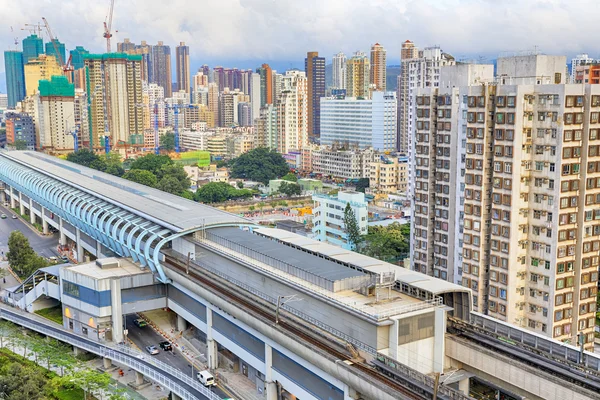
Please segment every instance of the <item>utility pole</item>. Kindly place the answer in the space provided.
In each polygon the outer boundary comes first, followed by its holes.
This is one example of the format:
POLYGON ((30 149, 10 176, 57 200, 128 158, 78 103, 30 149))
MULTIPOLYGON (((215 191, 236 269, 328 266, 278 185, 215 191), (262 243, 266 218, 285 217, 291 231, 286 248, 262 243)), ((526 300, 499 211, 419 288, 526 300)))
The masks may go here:
POLYGON ((295 296, 297 295, 291 295, 289 296, 278 296, 276 311, 276 318, 275 323, 278 324, 279 322, 279 315, 281 306, 289 302, 300 301, 304 300, 295 296))

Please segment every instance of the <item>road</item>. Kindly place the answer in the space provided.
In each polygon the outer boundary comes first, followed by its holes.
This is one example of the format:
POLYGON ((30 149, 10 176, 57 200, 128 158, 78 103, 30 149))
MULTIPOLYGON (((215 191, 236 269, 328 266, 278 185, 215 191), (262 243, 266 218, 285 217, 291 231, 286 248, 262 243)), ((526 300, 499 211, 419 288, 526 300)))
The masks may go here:
POLYGON ((21 218, 13 219, 12 216, 16 213, 0 204, 0 214, 4 213, 9 218, 5 219, 0 219, 0 246, 1 256, 4 256, 8 250, 8 239, 12 231, 21 231, 28 239, 30 244, 36 253, 45 257, 58 256, 56 248, 58 244, 58 233, 51 236, 41 236, 34 232, 21 218))
MULTIPOLYGON (((176 349, 171 352, 166 352, 159 348, 158 343, 166 340, 149 326, 142 328, 137 327, 133 321, 138 318, 137 314, 130 314, 126 316, 126 327, 128 331, 128 338, 144 352, 146 357, 153 357, 182 371, 192 374, 192 366, 176 349), (154 345, 161 350, 159 354, 152 356, 146 352, 145 347, 150 345, 154 345)), ((218 386, 213 389, 215 394, 222 398, 229 398, 232 397, 225 392, 218 386)), ((194 367, 194 375, 199 371, 194 367)))

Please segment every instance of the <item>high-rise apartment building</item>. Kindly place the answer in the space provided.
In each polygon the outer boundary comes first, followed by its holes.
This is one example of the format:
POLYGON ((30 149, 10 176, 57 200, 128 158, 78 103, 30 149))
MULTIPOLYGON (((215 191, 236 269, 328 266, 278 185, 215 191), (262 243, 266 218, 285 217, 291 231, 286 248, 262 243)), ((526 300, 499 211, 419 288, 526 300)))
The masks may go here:
POLYGON ((121 42, 117 43, 117 52, 122 53, 128 53, 134 50, 136 46, 133 42, 131 42, 129 38, 125 38, 123 42, 121 42))
POLYGON ((225 87, 225 91, 220 94, 219 99, 219 127, 232 127, 238 124, 238 104, 242 102, 249 102, 249 97, 237 89, 235 90, 230 90, 225 87))
POLYGON ((264 147, 276 150, 278 147, 278 124, 277 120, 278 116, 277 108, 272 103, 260 108, 260 115, 254 120, 255 138, 255 143, 254 147, 264 147))
POLYGON ((321 98, 325 97, 325 57, 318 57, 318 52, 308 52, 305 61, 305 71, 307 79, 309 104, 308 107, 308 133, 318 137, 320 134, 320 104, 321 98))
POLYGON ((218 119, 219 111, 219 93, 218 84, 214 82, 208 84, 208 110, 214 114, 218 119))
POLYGON ((27 150, 36 150, 36 141, 35 126, 33 117, 25 113, 9 112, 5 114, 6 132, 6 138, 7 144, 15 144, 15 142, 24 142, 26 146, 27 150))
POLYGON ((308 144, 309 131, 308 128, 309 121, 308 112, 311 102, 308 92, 308 82, 305 73, 297 70, 292 70, 283 75, 281 96, 277 102, 278 144, 277 150, 283 154, 287 153, 292 150, 300 150, 308 144))
POLYGON ((75 70, 80 69, 84 67, 83 57, 85 54, 89 54, 89 51, 85 49, 85 48, 81 46, 77 46, 76 48, 70 51, 71 63, 71 64, 75 70))
POLYGON ((369 88, 370 74, 370 63, 365 53, 361 52, 357 52, 347 61, 346 72, 347 96, 359 98, 369 98, 370 92, 369 88))
POLYGON ((370 83, 373 89, 377 91, 386 91, 386 50, 378 42, 371 47, 370 62, 370 83))
POLYGON ((49 55, 41 54, 38 58, 30 60, 24 67, 25 78, 26 96, 33 96, 38 89, 38 84, 40 80, 50 80, 52 76, 59 76, 63 75, 63 71, 56 59, 54 55, 49 55))
POLYGON ((571 83, 576 83, 576 71, 578 66, 594 64, 598 62, 596 59, 589 57, 589 55, 585 53, 579 54, 575 57, 571 59, 570 82, 571 83))
POLYGON ((407 40, 402 44, 401 55, 401 70, 398 79, 397 89, 398 107, 398 136, 397 143, 398 151, 403 154, 408 154, 409 148, 409 110, 408 103, 410 100, 410 72, 409 61, 419 58, 419 53, 418 49, 413 42, 407 40))
POLYGON ((59 64, 67 62, 65 44, 60 42, 58 39, 55 39, 50 42, 45 43, 45 54, 49 56, 54 56, 59 64))
POLYGON ((331 97, 322 99, 321 106, 321 137, 320 144, 328 146, 340 146, 362 148, 371 148, 381 151, 394 151, 396 147, 396 121, 397 103, 395 92, 373 92, 373 99, 360 99, 349 97, 343 98, 331 97))
POLYGON ((219 93, 223 91, 225 87, 225 75, 224 68, 220 66, 217 66, 213 68, 212 77, 213 75, 213 81, 216 85, 218 89, 219 93))
POLYGON ((184 90, 189 94, 190 92, 190 75, 191 77, 190 69, 189 46, 186 46, 184 42, 180 42, 180 45, 176 47, 176 64, 177 72, 176 70, 177 80, 177 87, 179 91, 184 90))
POLYGON ((414 229, 411 235, 411 259, 417 269, 440 277, 447 271, 447 277, 472 289, 475 310, 557 339, 574 343, 577 333, 583 333, 586 348, 592 348, 599 263, 600 229, 596 229, 600 211, 594 209, 600 191, 596 176, 600 173, 600 85, 566 84, 566 57, 532 55, 498 59, 496 84, 480 82, 468 86, 446 71, 457 67, 442 68, 440 87, 419 90, 416 97, 415 163, 416 167, 414 229))
POLYGON ((75 126, 75 88, 73 84, 69 83, 65 76, 54 76, 49 80, 41 80, 39 83, 39 120, 35 122, 39 125, 37 129, 39 133, 38 146, 39 149, 54 152, 59 152, 74 149, 74 139, 70 132, 75 126))
POLYGON ((261 94, 260 99, 260 104, 262 108, 267 104, 274 104, 273 93, 273 72, 271 68, 268 64, 264 64, 256 70, 260 77, 260 90, 261 94))
POLYGON ((22 40, 23 54, 24 63, 27 63, 29 60, 37 58, 39 55, 44 53, 44 46, 43 39, 35 34, 33 34, 22 40))
POLYGON ((252 126, 252 111, 250 103, 246 102, 241 102, 239 103, 238 104, 238 122, 239 126, 246 127, 252 126))
POLYGON ((252 112, 252 121, 260 116, 261 102, 261 85, 260 74, 256 73, 251 73, 251 81, 250 86, 251 88, 250 93, 250 97, 252 112))
POLYGON ((113 146, 123 143, 129 143, 133 140, 141 140, 144 134, 143 127, 143 97, 142 72, 142 56, 128 55, 120 53, 84 55, 84 62, 86 67, 88 84, 87 93, 91 97, 90 114, 91 123, 90 132, 90 138, 84 141, 89 146, 91 141, 94 147, 99 146, 105 135, 110 135, 110 142, 113 146))
POLYGON ((24 64, 23 53, 19 51, 4 51, 6 83, 7 87, 8 107, 10 109, 14 109, 18 102, 22 101, 26 93, 26 86, 24 70, 24 64))
POLYGON ((159 41, 157 45, 153 46, 152 51, 153 61, 152 65, 153 71, 153 78, 150 82, 158 84, 164 88, 166 98, 170 98, 172 95, 172 83, 171 60, 171 55, 170 46, 164 45, 162 41, 159 41))
POLYGON ((347 80, 346 72, 347 58, 343 51, 333 56, 332 63, 332 87, 336 89, 346 89, 347 87, 346 78, 347 80))

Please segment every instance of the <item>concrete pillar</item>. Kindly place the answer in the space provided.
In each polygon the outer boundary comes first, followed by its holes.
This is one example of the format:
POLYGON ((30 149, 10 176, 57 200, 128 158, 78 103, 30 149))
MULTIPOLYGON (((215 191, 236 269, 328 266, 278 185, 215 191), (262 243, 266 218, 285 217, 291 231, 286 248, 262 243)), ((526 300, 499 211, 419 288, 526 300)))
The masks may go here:
POLYGON ((20 191, 19 194, 19 204, 20 214, 23 215, 25 214, 25 211, 22 197, 22 193, 20 191))
POLYGON ((85 354, 86 352, 82 349, 79 348, 75 346, 73 346, 73 352, 75 357, 79 356, 81 354, 85 354))
POLYGON ((389 356, 393 359, 398 359, 398 346, 399 324, 399 320, 395 319, 393 324, 389 326, 389 356))
POLYGON ((182 397, 181 397, 173 392, 169 392, 171 393, 171 399, 174 400, 182 400, 182 397))
POLYGON ((49 234, 49 230, 48 223, 45 218, 45 213, 46 209, 43 207, 41 208, 42 212, 42 230, 45 235, 49 234))
POLYGON ((144 377, 142 373, 136 371, 136 385, 142 385, 144 382, 144 377))
POLYGON ((181 315, 177 315, 177 331, 185 331, 187 328, 187 322, 181 315))
POLYGON ((344 388, 344 400, 356 400, 361 398, 360 394, 357 391, 346 385, 344 388))
POLYGON ((10 206, 13 210, 16 206, 15 201, 15 196, 13 187, 11 185, 10 190, 10 206))
POLYGON ((108 369, 111 368, 112 364, 112 363, 111 359, 104 357, 103 358, 103 365, 104 369, 108 369))
POLYGON ((59 233, 60 235, 59 240, 59 244, 62 246, 66 245, 67 241, 66 240, 66 236, 64 233, 63 224, 63 220, 61 217, 57 217, 59 218, 59 233))
POLYGON ((436 307, 434 313, 434 337, 433 360, 433 367, 432 365, 433 372, 443 373, 444 368, 445 354, 446 316, 446 310, 442 307, 436 307))
MULTIPOLYGON (((3 190, 0 190, 0 203, 4 204, 6 201, 6 196, 5 189, 1 189, 3 190)), ((7 185, 4 186, 7 187, 7 185)))
POLYGON ((209 369, 214 369, 218 368, 218 351, 217 342, 213 339, 212 334, 212 310, 208 307, 206 311, 207 313, 207 319, 206 323, 207 327, 207 352, 206 356, 208 361, 208 365, 209 369))
POLYGON ((121 301, 121 290, 120 279, 112 279, 111 282, 111 302, 112 322, 113 342, 119 343, 124 341, 123 322, 122 306, 121 301))
POLYGON ((97 258, 101 258, 101 255, 102 245, 100 241, 96 241, 96 256, 97 258))
POLYGON ((265 343, 265 374, 266 396, 266 400, 278 400, 277 385, 273 380, 272 377, 272 347, 265 343))
POLYGON ((84 253, 83 248, 81 242, 81 234, 80 230, 76 227, 76 237, 77 257, 77 262, 80 263, 84 261, 84 253))
POLYGON ((470 391, 470 378, 464 378, 463 380, 459 381, 459 389, 464 395, 468 396, 470 391))
POLYGON ((29 202, 29 206, 30 220, 30 224, 32 224, 32 226, 35 222, 35 216, 33 206, 33 201, 30 197, 29 202))

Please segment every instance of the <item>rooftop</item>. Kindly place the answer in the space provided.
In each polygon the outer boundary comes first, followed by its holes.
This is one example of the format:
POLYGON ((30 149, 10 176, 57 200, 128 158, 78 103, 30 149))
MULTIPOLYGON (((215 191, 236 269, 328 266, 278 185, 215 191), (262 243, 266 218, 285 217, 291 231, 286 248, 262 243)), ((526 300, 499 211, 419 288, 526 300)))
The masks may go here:
POLYGON ((95 280, 100 280, 114 278, 119 278, 136 275, 153 274, 149 269, 142 270, 137 263, 132 262, 131 259, 119 258, 119 267, 103 269, 96 264, 96 261, 64 267, 65 270, 89 277, 95 280))
POLYGON ((31 168, 51 178, 57 179, 128 210, 143 217, 155 220, 164 226, 177 231, 183 231, 221 223, 246 223, 250 221, 233 214, 152 188, 58 158, 42 153, 29 151, 0 152, 0 157, 8 159, 31 168))

